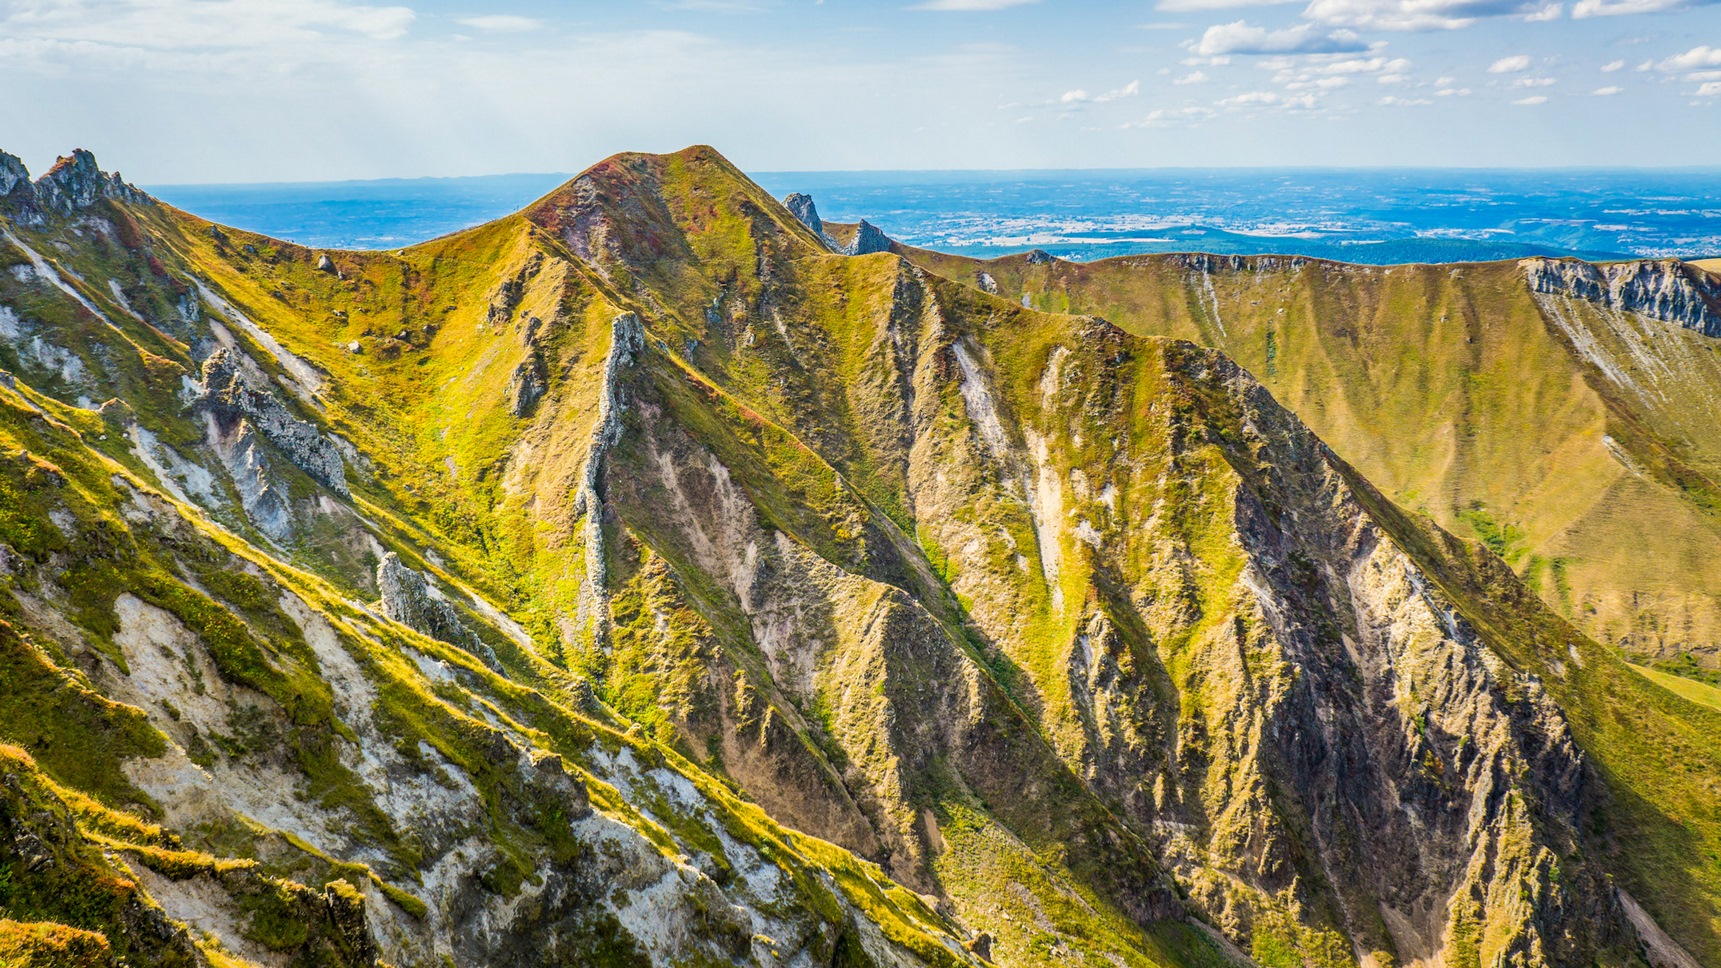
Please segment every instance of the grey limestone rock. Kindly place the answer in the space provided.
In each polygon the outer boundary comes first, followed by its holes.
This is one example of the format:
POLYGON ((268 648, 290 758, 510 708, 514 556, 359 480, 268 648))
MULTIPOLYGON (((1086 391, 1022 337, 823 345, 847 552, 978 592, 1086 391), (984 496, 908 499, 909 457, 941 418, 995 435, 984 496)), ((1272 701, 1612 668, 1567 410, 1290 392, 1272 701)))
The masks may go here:
POLYGON ((227 422, 243 419, 256 426, 263 436, 296 466, 341 497, 350 497, 340 453, 333 443, 312 424, 297 418, 272 393, 252 387, 240 370, 238 356, 223 347, 204 361, 202 392, 195 404, 227 422))
POLYGON ((535 349, 516 368, 510 380, 509 390, 510 412, 517 417, 524 417, 531 414, 548 388, 548 376, 542 353, 535 349))
POLYGON ((444 599, 433 593, 424 574, 405 565, 396 553, 390 552, 384 556, 377 569, 377 583, 381 596, 381 609, 387 617, 425 635, 455 646, 475 655, 493 670, 500 667, 492 649, 467 627, 454 607, 444 599))
POLYGON ((1564 295, 1675 324, 1714 337, 1721 336, 1721 284, 1704 272, 1676 260, 1640 260, 1600 265, 1569 259, 1533 258, 1522 262, 1531 291, 1541 294, 1564 295))
POLYGON ((862 255, 890 251, 891 240, 877 227, 862 219, 859 223, 854 237, 845 249, 845 255, 862 255))
POLYGON ((150 201, 148 196, 125 182, 117 172, 111 174, 101 171, 93 154, 86 150, 78 149, 68 156, 58 158, 54 166, 34 184, 37 204, 43 209, 66 215, 86 208, 105 198, 137 203, 150 201))

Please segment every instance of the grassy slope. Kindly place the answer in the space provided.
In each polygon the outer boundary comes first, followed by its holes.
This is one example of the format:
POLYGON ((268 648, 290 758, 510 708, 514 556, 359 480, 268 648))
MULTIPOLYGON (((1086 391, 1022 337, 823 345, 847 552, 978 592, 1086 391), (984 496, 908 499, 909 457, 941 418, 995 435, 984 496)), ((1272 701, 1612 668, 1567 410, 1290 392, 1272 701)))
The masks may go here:
MULTIPOLYGON (((1007 297, 1028 289, 1037 309, 1094 311, 1137 333, 1159 333, 1218 345, 1264 379, 1276 396, 1406 503, 1479 538, 1517 563, 1547 596, 1577 616, 1629 621, 1609 594, 1611 574, 1632 556, 1627 579, 1670 595, 1713 594, 1717 577, 1700 562, 1721 548, 1714 524, 1663 481, 1641 482, 1607 451, 1603 433, 1624 441, 1653 416, 1627 411, 1595 389, 1530 301, 1515 265, 1373 269, 1316 264, 1298 274, 1216 282, 1216 314, 1166 260, 1131 260, 1097 282, 1072 281, 1070 264, 1033 267, 1018 258, 987 265, 1007 297), (1615 510, 1620 489, 1632 489, 1624 517, 1615 510), (1681 528, 1650 527, 1657 518, 1683 521, 1681 528)), ((749 270, 772 243, 760 225, 785 223, 751 185, 710 154, 689 152, 668 160, 628 158, 638 181, 664 180, 664 196, 699 202, 655 211, 657 233, 686 230, 706 272, 688 275, 688 265, 657 249, 676 285, 651 291, 685 331, 692 360, 752 407, 779 420, 886 508, 898 487, 888 449, 864 435, 866 407, 852 387, 868 370, 889 277, 882 257, 772 264, 781 276, 800 284, 804 302, 779 309, 789 334, 753 331, 745 353, 725 342, 704 309, 757 299, 749 270), (758 214, 752 224, 736 222, 731 212, 749 206, 758 214), (843 297, 822 301, 818 293, 841 289, 843 297)), ((1615 788, 1618 815, 1600 840, 1653 912, 1687 927, 1680 937, 1700 953, 1716 950, 1717 870, 1712 794, 1721 766, 1707 755, 1688 761, 1690 737, 1709 726, 1703 710, 1662 704, 1612 655, 1585 644, 1593 674, 1562 685, 1561 700, 1586 718, 1620 703, 1628 710, 1578 730, 1615 788), (1641 756, 1622 717, 1644 716, 1641 756)), ((1540 622, 1574 633, 1498 573, 1463 597, 1487 618, 1490 596, 1533 614, 1525 623, 1478 622, 1512 649, 1530 648, 1540 622)), ((1060 630, 1035 626, 1018 638, 1032 680, 1055 691, 1060 630)), ((1025 343, 988 331, 1007 372, 1037 373, 1058 323, 1025 343)), ((918 252, 916 259, 966 283, 974 263, 918 252)), ((1045 608, 1032 597, 1023 603, 1029 617, 1045 608)), ((1065 576, 1078 593, 1083 579, 1074 568, 1065 576)))
MULTIPOLYGON (((556 639, 551 618, 573 595, 561 578, 579 565, 565 508, 595 417, 592 398, 613 312, 595 286, 549 271, 519 306, 561 325, 546 341, 570 390, 567 416, 526 440, 537 449, 511 495, 500 473, 521 432, 502 399, 508 375, 527 351, 518 331, 485 331, 486 297, 537 246, 530 225, 507 219, 398 256, 339 254, 341 275, 319 272, 309 251, 211 226, 162 206, 104 213, 146 224, 163 265, 138 291, 154 292, 187 268, 328 377, 313 409, 366 452, 371 464, 354 479, 355 502, 388 543, 446 568, 556 639)), ((424 741, 472 774, 492 816, 491 831, 524 876, 536 850, 563 851, 553 830, 521 829, 503 809, 522 795, 482 752, 491 728, 474 717, 475 700, 434 689, 399 652, 398 628, 379 629, 349 601, 368 596, 366 574, 303 544, 274 556, 188 508, 170 538, 119 516, 125 493, 150 490, 150 478, 115 425, 21 386, 0 392, 0 442, 13 457, 0 470, 0 537, 13 551, 62 567, 74 630, 101 645, 113 630, 112 598, 128 590, 170 610, 202 637, 223 676, 259 690, 293 714, 295 733, 280 747, 298 753, 308 789, 331 812, 349 812, 369 843, 395 856, 394 877, 412 878, 413 850, 327 752, 346 728, 329 711, 328 692, 296 632, 270 605, 272 588, 288 587, 330 620, 381 691, 376 715, 410 747, 424 741), (189 573, 214 599, 188 586, 174 573, 189 573), (48 525, 51 509, 70 523, 48 525)), ((160 752, 162 738, 134 710, 91 695, 48 636, 45 652, 8 637, 0 736, 31 745, 53 779, 147 817, 154 808, 119 773, 117 757, 160 752)), ((762 849, 794 877, 797 895, 824 916, 839 917, 823 875, 896 941, 942 964, 941 920, 865 861, 777 825, 722 785, 684 764, 729 835, 762 849)), ((625 737, 573 707, 561 671, 497 637, 511 676, 497 677, 459 650, 416 637, 411 647, 463 669, 483 683, 481 704, 508 711, 540 742, 576 763, 598 743, 612 753, 630 745, 643 762, 662 762, 666 752, 642 737, 625 737)), ((137 349, 138 362, 98 347, 104 372, 118 375, 117 391, 164 440, 189 447, 201 436, 175 398, 190 361, 185 343, 157 334, 153 344, 170 356, 137 349)), ((715 839, 666 805, 650 814, 592 781, 593 799, 674 856, 686 850, 682 837, 715 839)), ((29 291, 17 304, 58 339, 87 327, 112 344, 112 329, 88 313, 29 291)), ((94 248, 78 253, 83 277, 136 279, 143 257, 94 248)), ((0 613, 17 621, 30 617, 5 591, 19 580, 0 577, 0 613)), ((110 295, 88 294, 127 330, 138 330, 110 295)), ((326 865, 299 877, 337 878, 353 866, 326 865)), ((20 585, 21 593, 59 595, 60 591, 20 585)))
POLYGON ((1689 701, 1721 711, 1721 687, 1641 666, 1632 667, 1652 682, 1689 701))
MULTIPOLYGON (((354 487, 363 505, 398 541, 436 547, 452 572, 509 606, 546 644, 557 639, 553 617, 572 599, 566 576, 580 571, 566 484, 579 464, 594 415, 587 389, 606 345, 608 315, 630 302, 632 280, 576 275, 554 294, 567 327, 556 343, 571 398, 538 424, 523 425, 499 412, 507 375, 524 352, 513 335, 483 329, 487 295, 533 250, 555 253, 557 241, 539 237, 523 220, 509 219, 398 254, 335 254, 345 280, 315 271, 313 254, 257 239, 232 232, 219 244, 201 223, 163 209, 143 213, 185 256, 280 340, 333 376, 324 402, 330 423, 351 437, 378 463, 376 477, 354 487), (533 444, 532 459, 508 461, 518 436, 533 444), (343 347, 356 338, 365 351, 353 356, 343 347)), ((666 246, 691 226, 689 250, 707 271, 689 276, 671 258, 646 290, 662 301, 653 336, 677 347, 853 480, 857 489, 890 515, 904 514, 890 441, 871 436, 870 398, 852 389, 870 375, 875 317, 889 306, 897 272, 890 257, 824 258, 785 267, 795 288, 816 295, 789 313, 788 335, 759 332, 762 361, 733 353, 704 312, 710 303, 746 305, 761 295, 748 289, 759 223, 741 222, 707 196, 714 191, 737 191, 764 222, 781 223, 769 200, 743 179, 733 184, 686 168, 716 163, 696 152, 662 162, 676 202, 661 218, 640 221, 656 234, 640 244, 666 246), (803 361, 794 379, 783 380, 787 360, 803 361)), ((1499 368, 1492 387, 1440 382, 1446 366, 1393 358, 1393 336, 1380 333, 1366 358, 1326 345, 1314 323, 1291 328, 1301 341, 1237 323, 1222 303, 1221 313, 1255 371, 1277 375, 1282 358, 1313 375, 1274 390, 1310 406, 1330 398, 1356 440, 1366 440, 1369 415, 1395 395, 1344 399, 1344 367, 1388 372, 1392 388, 1412 387, 1455 426, 1478 406, 1510 414, 1530 400, 1563 399, 1545 443, 1572 450, 1608 418, 1571 378, 1548 376, 1535 346, 1506 341, 1486 349, 1499 368)), ((1650 701, 1649 754, 1638 764, 1622 756, 1621 730, 1596 728, 1585 734, 1623 790, 1620 809, 1642 838, 1640 852, 1612 845, 1635 880, 1634 893, 1662 919, 1686 915, 1695 926, 1714 908, 1714 880, 1681 854, 1680 847, 1714 850, 1713 815, 1700 809, 1704 783, 1721 772, 1700 757, 1688 771, 1679 768, 1689 734, 1709 722, 1650 701), (1661 787, 1662 771, 1681 771, 1678 781, 1661 787)), ((1407 468, 1393 486, 1410 487, 1424 462, 1450 468, 1433 489, 1487 485, 1483 471, 1507 461, 1477 444, 1445 444, 1433 429, 1378 458, 1386 468, 1407 468)), ((1513 549, 1511 529, 1553 528, 1569 508, 1538 524, 1542 497, 1518 497, 1515 518, 1484 504, 1489 518, 1453 518, 1513 549)), ((1577 709, 1601 708, 1600 695, 1645 705, 1604 663, 1565 697, 1577 709)), ((1337 286, 1301 296, 1311 307, 1287 312, 1302 321, 1328 318, 1319 301, 1333 297, 1344 312, 1356 311, 1337 286)), ((1562 478, 1595 465, 1564 453, 1546 462, 1545 479, 1562 478)), ((1422 291, 1415 285, 1369 312, 1391 320, 1422 291)), ((963 874, 956 870, 981 904, 995 874, 963 874)), ((1196 328, 1204 317, 1185 300, 1163 312, 1196 328)), ((1004 865, 1026 875, 1046 862, 1030 853, 1004 865)), ((1016 847, 994 845, 976 856, 1002 863, 1016 847)), ((1415 427, 1418 407, 1403 405, 1392 420, 1415 427)), ((977 847, 992 833, 957 822, 954 837, 973 831, 977 847)), ((1507 497, 1531 485, 1515 478, 1499 486, 1507 497)), ((1036 649, 1068 636, 1033 634, 1036 649)))
MULTIPOLYGON (((1131 332, 1175 336, 1218 347, 1256 375, 1273 393, 1398 503, 1428 513, 1444 526, 1489 543, 1555 608, 1596 636, 1652 656, 1693 646, 1714 665, 1721 643, 1721 577, 1705 564, 1721 554, 1721 518, 1714 513, 1721 442, 1707 431, 1721 379, 1721 360, 1703 336, 1667 325, 1654 329, 1660 355, 1690 364, 1646 394, 1624 393, 1581 362, 1537 308, 1515 263, 1454 266, 1355 267, 1314 261, 1297 267, 1261 259, 1251 270, 1191 271, 1176 257, 1120 258, 1087 265, 1056 261, 1035 266, 1016 256, 986 262, 905 248, 914 262, 970 286, 984 270, 1008 299, 1027 294, 1035 307, 1100 315, 1131 332)), ((1606 348, 1629 361, 1624 345, 1606 348)))

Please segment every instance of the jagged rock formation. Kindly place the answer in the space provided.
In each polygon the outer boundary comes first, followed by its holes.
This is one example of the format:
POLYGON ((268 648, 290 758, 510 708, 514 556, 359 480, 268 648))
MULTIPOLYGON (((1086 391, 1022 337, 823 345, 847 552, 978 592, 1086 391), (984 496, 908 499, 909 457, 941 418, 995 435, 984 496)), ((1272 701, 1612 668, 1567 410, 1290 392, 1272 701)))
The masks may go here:
POLYGON ((11 210, 10 214, 24 224, 39 224, 47 213, 69 215, 88 208, 101 199, 111 199, 133 204, 149 204, 153 202, 147 194, 126 183, 117 172, 111 174, 101 171, 92 153, 78 148, 69 156, 60 156, 49 171, 33 183, 29 181, 27 169, 16 156, 0 152, 0 203, 11 210))
MULTIPOLYGON (((0 917, 28 923, 26 956, 74 948, 136 964, 758 964, 898 968, 1075 963, 1147 966, 1624 965, 1721 956, 1716 782, 1721 754, 1691 738, 1721 731, 1721 716, 1665 692, 1543 606, 1499 557, 1400 509, 1341 456, 1372 453, 1342 433, 1328 446, 1267 391, 1300 359, 1304 317, 1279 319, 1289 272, 1363 319, 1388 271, 1178 256, 1129 264, 1172 280, 1141 303, 1198 316, 1186 335, 1236 340, 1264 384, 1217 351, 1141 333, 1131 288, 1117 285, 1108 317, 1035 313, 1001 293, 1065 298, 1093 267, 1057 261, 940 262, 935 253, 844 260, 807 237, 807 224, 709 150, 610 158, 519 215, 400 252, 318 254, 114 196, 0 225, 0 450, 0 738, 0 823, 0 917)), ((1512 266, 1462 269, 1497 308, 1489 333, 1529 320, 1558 334, 1512 266)), ((1621 453, 1652 475, 1645 445, 1611 423, 1621 453)), ((1579 306, 1570 332, 1604 336, 1579 306)))
POLYGON ((478 655, 492 669, 501 669, 493 650, 468 627, 452 604, 431 589, 424 574, 403 564, 396 553, 388 552, 377 567, 376 583, 381 596, 380 605, 384 615, 414 630, 478 655))
POLYGON ((202 367, 202 385, 195 405, 220 420, 236 424, 243 421, 252 425, 293 464, 341 497, 350 497, 340 453, 333 443, 312 424, 299 419, 271 392, 255 388, 243 373, 237 353, 221 347, 204 360, 202 367))
POLYGON ((784 198, 783 203, 795 218, 821 239, 826 237, 822 220, 819 216, 813 198, 809 195, 802 193, 792 193, 784 198))
POLYGON ((1721 337, 1721 283, 1708 273, 1677 260, 1644 260, 1598 265, 1567 259, 1535 258, 1521 262, 1531 289, 1538 293, 1570 296, 1594 302, 1612 309, 1639 314, 1701 332, 1709 337, 1721 337))
POLYGON ((857 225, 853 237, 843 249, 844 254, 852 256, 870 254, 891 251, 891 240, 880 230, 862 218, 857 225))

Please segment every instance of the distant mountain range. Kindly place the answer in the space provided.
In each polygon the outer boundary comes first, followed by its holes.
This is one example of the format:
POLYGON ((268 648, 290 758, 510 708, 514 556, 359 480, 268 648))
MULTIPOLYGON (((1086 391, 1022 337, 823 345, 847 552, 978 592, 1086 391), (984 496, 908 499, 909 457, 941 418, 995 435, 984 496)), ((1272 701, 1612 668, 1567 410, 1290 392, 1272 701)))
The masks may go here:
POLYGON ((610 157, 514 213, 416 245, 368 251, 313 248, 205 220, 133 188, 79 151, 39 179, 0 157, 0 960, 29 965, 367 965, 1222 966, 1700 966, 1721 960, 1721 662, 1721 278, 1676 259, 1370 267, 1292 256, 1142 255, 1078 265, 1042 248, 989 261, 913 246, 868 223, 822 219, 816 194, 784 204, 710 148, 610 157))

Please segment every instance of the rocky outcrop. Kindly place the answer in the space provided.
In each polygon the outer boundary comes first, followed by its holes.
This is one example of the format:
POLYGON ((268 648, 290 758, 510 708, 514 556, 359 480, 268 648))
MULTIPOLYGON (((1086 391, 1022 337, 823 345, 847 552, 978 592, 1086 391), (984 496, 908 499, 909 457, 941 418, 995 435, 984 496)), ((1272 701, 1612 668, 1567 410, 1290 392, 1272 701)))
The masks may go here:
POLYGON ((822 220, 819 216, 813 198, 809 195, 802 193, 792 193, 783 199, 784 204, 795 218, 805 225, 817 236, 824 238, 825 234, 822 220))
POLYGON ((493 669, 500 668, 493 650, 468 627, 454 606, 432 590, 424 574, 405 565, 396 553, 390 552, 384 556, 377 569, 376 582, 381 595, 381 609, 387 617, 425 635, 456 646, 477 656, 493 669))
POLYGON ((891 241, 882 231, 863 219, 857 225, 854 236, 843 250, 845 255, 856 256, 890 251, 891 241))
POLYGON ((27 198, 32 199, 34 194, 26 168, 19 157, 0 151, 0 203, 8 203, 15 205, 27 198))
POLYGON ((516 368, 511 376, 509 386, 509 410, 516 417, 526 417, 532 413, 548 388, 548 375, 542 352, 534 348, 516 368))
POLYGON ((1025 257, 1029 265, 1039 265, 1048 264, 1054 261, 1055 257, 1043 249, 1036 248, 1028 251, 1025 257))
POLYGON ((88 207, 103 199, 112 199, 137 204, 150 202, 149 196, 125 182, 117 172, 111 174, 101 171, 92 153, 78 148, 71 155, 58 158, 54 166, 33 185, 36 202, 42 209, 66 216, 88 207))
POLYGON ((486 312, 486 322, 490 327, 499 329, 510 322, 524 297, 528 285, 543 268, 544 259, 541 253, 533 253, 515 273, 500 283, 492 292, 486 312))
POLYGON ((1640 260, 1600 265, 1569 259, 1534 258, 1521 261, 1530 289, 1538 294, 1559 295, 1582 299, 1625 312, 1630 312, 1695 330, 1712 337, 1721 336, 1721 283, 1710 275, 1677 260, 1640 260))
POLYGON ((311 423, 296 418, 271 392, 255 388, 242 372, 239 358, 234 351, 222 347, 204 361, 202 370, 203 380, 195 405, 228 423, 244 420, 252 423, 274 447, 309 476, 343 498, 350 497, 339 449, 311 423))

